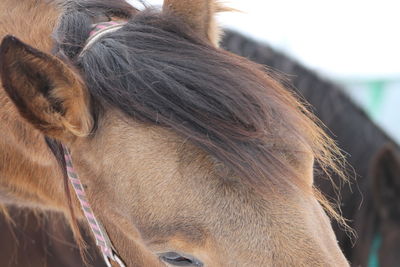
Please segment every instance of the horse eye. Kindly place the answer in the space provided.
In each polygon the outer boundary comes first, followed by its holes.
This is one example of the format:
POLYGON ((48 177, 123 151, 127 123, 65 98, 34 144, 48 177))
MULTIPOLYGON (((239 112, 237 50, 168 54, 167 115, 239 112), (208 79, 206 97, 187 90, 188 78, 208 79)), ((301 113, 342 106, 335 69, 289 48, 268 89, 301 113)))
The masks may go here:
POLYGON ((200 261, 190 256, 185 255, 185 256, 179 254, 175 252, 168 252, 166 253, 160 254, 160 259, 165 262, 171 265, 176 266, 195 267, 202 267, 203 265, 204 264, 200 261))

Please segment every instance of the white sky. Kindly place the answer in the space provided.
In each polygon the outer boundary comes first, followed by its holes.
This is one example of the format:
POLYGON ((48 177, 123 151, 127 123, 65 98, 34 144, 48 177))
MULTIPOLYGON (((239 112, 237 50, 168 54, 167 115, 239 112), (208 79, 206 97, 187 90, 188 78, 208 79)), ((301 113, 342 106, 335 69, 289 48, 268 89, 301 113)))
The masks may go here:
MULTIPOLYGON (((273 1, 265 0, 224 0, 230 6, 242 10, 244 13, 230 13, 219 15, 219 20, 223 26, 237 30, 256 39, 264 41, 293 56, 305 64, 330 76, 340 78, 381 78, 400 77, 400 0, 337 0, 333 1, 315 0, 277 0, 273 1)), ((150 4, 160 5, 163 0, 146 0, 150 4)))

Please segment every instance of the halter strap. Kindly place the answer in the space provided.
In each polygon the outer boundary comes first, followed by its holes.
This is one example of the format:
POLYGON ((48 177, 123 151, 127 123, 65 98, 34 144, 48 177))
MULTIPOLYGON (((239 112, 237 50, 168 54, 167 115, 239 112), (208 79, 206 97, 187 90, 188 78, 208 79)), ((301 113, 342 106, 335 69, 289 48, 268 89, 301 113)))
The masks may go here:
MULTIPOLYGON (((113 246, 107 233, 101 223, 96 218, 88 200, 83 186, 76 172, 73 167, 71 153, 69 149, 64 145, 62 145, 66 164, 68 178, 79 201, 82 210, 97 244, 101 251, 107 267, 112 267, 110 260, 114 261, 121 267, 125 267, 124 263, 118 255, 115 248, 113 246)), ((109 21, 96 24, 94 24, 90 36, 81 52, 79 56, 81 56, 97 41, 107 34, 121 29, 127 22, 113 21, 109 21)))
POLYGON ((105 262, 108 267, 112 267, 110 260, 114 261, 119 264, 120 267, 125 267, 125 265, 121 259, 118 255, 112 244, 108 235, 101 223, 97 219, 92 209, 88 200, 83 186, 79 177, 75 171, 73 167, 71 153, 69 149, 66 146, 62 145, 63 148, 67 171, 67 175, 79 201, 81 208, 85 216, 89 226, 93 234, 96 241, 97 246, 99 246, 102 253, 105 262))
POLYGON ((82 56, 87 50, 91 48, 91 46, 104 36, 109 33, 114 32, 122 28, 126 23, 127 22, 117 21, 109 21, 107 22, 103 22, 96 24, 93 25, 93 29, 90 33, 89 37, 79 56, 82 56))

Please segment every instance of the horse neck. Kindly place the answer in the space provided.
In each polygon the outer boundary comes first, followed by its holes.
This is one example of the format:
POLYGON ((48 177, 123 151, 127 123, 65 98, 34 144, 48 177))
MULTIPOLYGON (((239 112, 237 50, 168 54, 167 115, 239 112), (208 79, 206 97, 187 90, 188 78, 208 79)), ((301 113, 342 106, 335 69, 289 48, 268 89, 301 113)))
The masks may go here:
MULTIPOLYGON (((62 207, 65 202, 63 191, 62 176, 56 160, 48 148, 43 135, 23 120, 11 102, 0 84, 0 190, 0 202, 4 202, 28 206, 47 206, 62 207)), ((23 0, 19 1, 9 0, 1 0, 0 5, 0 10, 7 10, 7 12, 0 12, 0 40, 7 34, 15 35, 23 41, 40 49, 50 52, 52 44, 50 36, 57 19, 57 11, 53 2, 23 0)))

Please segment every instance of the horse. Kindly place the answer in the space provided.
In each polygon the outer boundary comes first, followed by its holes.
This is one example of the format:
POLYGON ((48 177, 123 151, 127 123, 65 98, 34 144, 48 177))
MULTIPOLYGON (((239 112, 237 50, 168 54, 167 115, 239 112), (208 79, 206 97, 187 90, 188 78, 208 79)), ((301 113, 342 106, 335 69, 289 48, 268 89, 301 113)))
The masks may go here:
POLYGON ((379 150, 371 161, 370 170, 368 174, 366 187, 371 196, 365 199, 364 207, 357 216, 355 222, 355 228, 361 234, 357 248, 359 262, 365 262, 367 258, 369 266, 397 266, 400 262, 400 258, 397 252, 400 247, 400 229, 399 225, 400 221, 399 211, 400 169, 400 160, 398 147, 391 145, 386 145, 379 150))
POLYGON ((338 246, 329 219, 322 207, 330 208, 313 186, 313 162, 328 169, 341 172, 335 159, 340 156, 334 143, 317 124, 309 111, 270 73, 265 73, 260 66, 218 48, 219 31, 213 15, 226 9, 214 1, 165 0, 162 10, 147 9, 140 12, 122 1, 4 1, 0 4, 1 10, 7 10, 2 19, 0 55, 0 72, 2 87, 0 98, 1 129, 0 176, 1 199, 5 202, 35 209, 63 212, 67 216, 78 242, 80 238, 77 222, 87 218, 93 231, 103 237, 104 244, 99 244, 107 262, 111 260, 122 266, 304 266, 349 266, 338 246), (93 24, 108 23, 100 33, 92 33, 93 24), (77 195, 70 194, 76 188, 77 195))
MULTIPOLYGON (((282 79, 286 79, 287 87, 302 95, 313 108, 317 116, 326 126, 331 134, 337 141, 340 148, 348 154, 349 173, 356 172, 356 180, 353 186, 346 185, 341 188, 339 200, 344 217, 349 220, 350 227, 354 229, 356 238, 337 225, 334 229, 347 259, 355 266, 378 266, 372 263, 378 261, 380 266, 399 266, 400 262, 396 252, 400 248, 399 229, 400 218, 397 206, 399 201, 397 193, 399 188, 400 174, 399 145, 366 116, 365 112, 355 105, 340 86, 324 78, 287 56, 264 44, 259 43, 233 31, 227 31, 221 46, 232 52, 242 56, 286 74, 282 79), (372 259, 374 253, 377 259, 372 259)), ((316 170, 315 179, 318 188, 332 199, 336 199, 336 192, 329 182, 316 170)))

